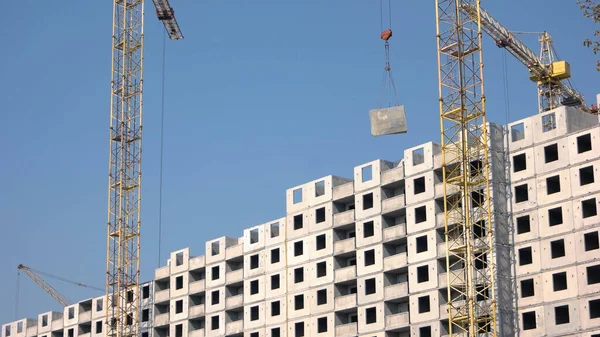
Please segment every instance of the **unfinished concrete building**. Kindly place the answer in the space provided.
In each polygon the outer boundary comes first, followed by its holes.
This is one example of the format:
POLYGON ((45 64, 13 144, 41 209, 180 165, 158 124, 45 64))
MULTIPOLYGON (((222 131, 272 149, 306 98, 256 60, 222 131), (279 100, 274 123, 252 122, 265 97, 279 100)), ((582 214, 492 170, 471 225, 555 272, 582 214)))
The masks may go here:
MULTIPOLYGON (((166 266, 156 270, 154 280, 142 286, 141 337, 215 337, 219 336, 254 337, 366 336, 373 337, 423 337, 447 335, 445 246, 440 146, 432 142, 404 150, 404 158, 395 162, 378 160, 355 167, 353 179, 329 176, 286 190, 287 209, 285 216, 245 230, 241 239, 222 237, 205 243, 205 256, 191 256, 189 248, 171 253, 166 266)), ((600 124, 597 117, 562 107, 503 126, 490 124, 492 191, 496 237, 497 293, 500 329, 503 336, 523 336, 563 336, 600 337, 600 211, 600 124)), ((50 312, 2 326, 2 337, 96 337, 102 335, 104 320, 103 297, 80 302, 65 308, 63 313, 50 312)))

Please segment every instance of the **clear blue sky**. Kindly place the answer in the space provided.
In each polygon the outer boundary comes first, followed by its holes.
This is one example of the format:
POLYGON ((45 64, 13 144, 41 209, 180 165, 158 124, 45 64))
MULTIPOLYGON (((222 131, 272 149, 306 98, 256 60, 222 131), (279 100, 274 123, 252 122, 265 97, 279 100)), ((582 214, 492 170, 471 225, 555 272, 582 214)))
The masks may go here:
MULTIPOLYGON (((409 135, 375 138, 370 135, 368 110, 377 107, 384 63, 378 1, 341 0, 319 1, 193 1, 171 0, 186 40, 168 41, 165 133, 162 265, 171 251, 190 246, 194 256, 204 254, 204 242, 225 235, 240 238, 244 229, 285 215, 285 189, 331 174, 350 177, 354 166, 376 159, 398 160, 406 148, 439 138, 434 1, 393 1, 392 67, 400 101, 407 106, 409 135)), ((0 168, 0 323, 15 320, 16 266, 21 263, 43 271, 104 288, 106 230, 111 17, 112 1, 56 1, 22 0, 5 3, 1 33, 2 49, 0 56, 0 113, 2 161, 0 168)), ((581 42, 597 27, 583 18, 575 0, 508 0, 500 2, 485 1, 483 5, 510 29, 525 31, 550 31, 561 57, 571 61, 574 85, 592 102, 599 91, 594 55, 581 42)), ((151 1, 147 1, 144 115, 142 280, 150 280, 157 265, 157 238, 159 175, 160 84, 163 27, 155 17, 151 1)), ((505 123, 502 52, 486 36, 484 61, 489 120, 505 123)), ((526 69, 507 54, 511 120, 537 113, 536 85, 529 82, 526 69)), ((23 274, 18 317, 34 317, 43 311, 60 310, 60 306, 23 274)), ((50 282, 73 301, 101 294, 62 283, 50 282)), ((524 39, 536 53, 539 48, 535 36, 524 39)))

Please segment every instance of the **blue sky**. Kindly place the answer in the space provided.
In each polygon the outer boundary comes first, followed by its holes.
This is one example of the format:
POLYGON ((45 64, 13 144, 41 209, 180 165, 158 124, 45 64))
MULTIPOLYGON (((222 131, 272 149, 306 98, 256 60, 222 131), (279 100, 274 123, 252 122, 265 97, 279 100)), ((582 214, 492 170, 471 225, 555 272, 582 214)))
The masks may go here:
MULTIPOLYGON (((393 1, 392 68, 400 102, 406 106, 409 126, 408 135, 374 138, 370 134, 368 111, 378 106, 384 60, 378 1, 339 0, 319 1, 193 1, 171 0, 186 40, 168 41, 164 159, 162 265, 171 251, 190 246, 193 255, 204 254, 204 242, 221 236, 241 237, 244 229, 285 215, 285 189, 331 174, 352 178, 353 167, 375 159, 398 160, 406 148, 439 138, 434 1, 393 1)), ((2 232, 0 236, 0 323, 15 320, 16 266, 21 263, 43 271, 104 288, 106 231, 111 14, 111 1, 56 1, 22 0, 7 3, 0 39, 4 42, 0 56, 1 125, 0 208, 2 232)), ((483 6, 510 29, 522 31, 549 30, 561 57, 572 63, 573 82, 591 104, 599 90, 594 55, 581 44, 596 27, 582 17, 575 0, 484 1, 483 6)), ((142 280, 149 280, 158 264, 158 224, 160 93, 163 27, 155 18, 151 1, 146 2, 146 23, 142 236, 142 280)), ((489 121, 505 123, 503 52, 487 36, 483 44, 489 121)), ((529 81, 525 67, 506 54, 511 121, 537 113, 536 86, 529 81)), ((36 317, 37 313, 60 309, 60 305, 23 274, 20 280, 19 317, 36 317)), ((102 294, 51 280, 51 284, 73 301, 102 294)), ((524 36, 525 41, 536 53, 539 47, 535 36, 524 36)))

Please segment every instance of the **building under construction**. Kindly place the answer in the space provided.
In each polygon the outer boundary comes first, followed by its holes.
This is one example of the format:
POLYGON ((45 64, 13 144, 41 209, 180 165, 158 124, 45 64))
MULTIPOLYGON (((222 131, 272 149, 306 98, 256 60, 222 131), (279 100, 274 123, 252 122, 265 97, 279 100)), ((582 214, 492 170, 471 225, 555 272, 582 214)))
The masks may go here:
MULTIPOLYGON (((423 337, 448 335, 448 281, 465 274, 447 269, 440 145, 431 142, 404 150, 402 159, 395 161, 377 160, 355 167, 353 178, 329 176, 286 190, 286 216, 245 230, 242 238, 222 237, 205 243, 205 256, 193 256, 193 247, 171 253, 165 266, 156 270, 153 280, 140 286, 139 332, 141 337, 242 337, 303 337, 316 336, 423 337)), ((490 156, 492 213, 495 243, 494 256, 496 280, 495 289, 498 336, 563 336, 600 337, 600 124, 598 116, 563 106, 505 125, 488 124, 490 156)), ((104 337, 106 299, 102 296, 66 306, 63 312, 45 312, 35 318, 16 321, 2 326, 2 337, 104 337)), ((488 268, 487 263, 476 263, 474 269, 488 268)), ((479 237, 485 236, 481 229, 473 229, 479 237)))

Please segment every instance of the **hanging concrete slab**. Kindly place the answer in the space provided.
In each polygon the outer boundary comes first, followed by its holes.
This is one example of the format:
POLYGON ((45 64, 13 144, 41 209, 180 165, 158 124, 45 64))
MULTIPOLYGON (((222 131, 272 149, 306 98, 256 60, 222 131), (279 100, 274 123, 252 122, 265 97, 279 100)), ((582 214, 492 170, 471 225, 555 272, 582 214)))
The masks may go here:
POLYGON ((377 136, 407 133, 407 124, 404 106, 396 106, 387 108, 370 110, 369 115, 370 113, 371 132, 372 136, 377 136))

